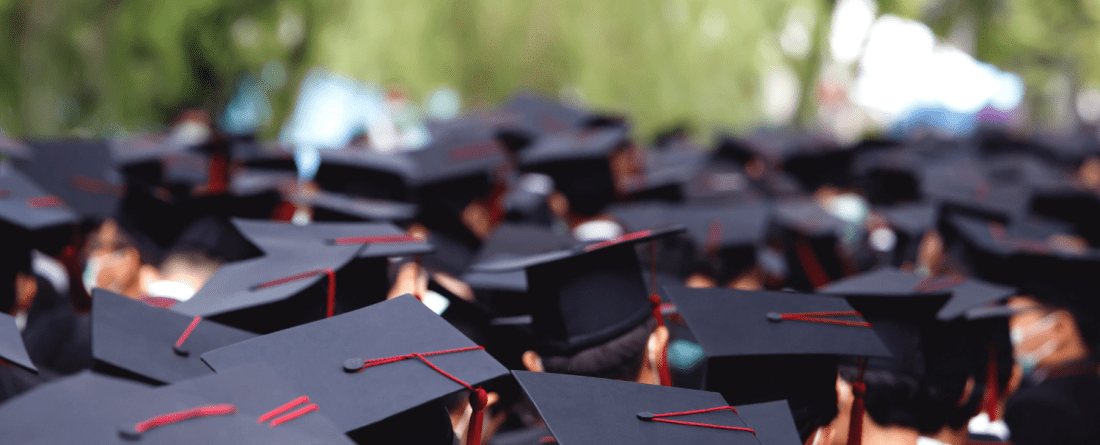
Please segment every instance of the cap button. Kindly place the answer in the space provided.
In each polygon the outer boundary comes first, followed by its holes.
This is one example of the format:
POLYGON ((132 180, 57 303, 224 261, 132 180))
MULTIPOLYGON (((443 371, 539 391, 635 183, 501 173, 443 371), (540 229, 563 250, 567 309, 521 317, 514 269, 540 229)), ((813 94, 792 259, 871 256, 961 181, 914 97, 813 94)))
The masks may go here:
POLYGON ((190 353, 188 349, 187 349, 183 346, 179 346, 173 345, 172 349, 175 354, 182 357, 188 357, 190 353))
POLYGON ((345 372, 352 373, 357 372, 362 369, 365 362, 362 358, 350 358, 344 361, 343 366, 345 372))
POLYGON ((775 312, 769 312, 766 316, 769 321, 774 322, 779 322, 783 320, 783 318, 782 314, 775 312))
POLYGON ((650 412, 641 412, 637 413, 637 418, 643 420, 651 420, 655 418, 654 414, 650 412))
POLYGON ((120 438, 130 441, 137 441, 141 439, 141 434, 133 429, 133 426, 120 426, 118 432, 120 438))

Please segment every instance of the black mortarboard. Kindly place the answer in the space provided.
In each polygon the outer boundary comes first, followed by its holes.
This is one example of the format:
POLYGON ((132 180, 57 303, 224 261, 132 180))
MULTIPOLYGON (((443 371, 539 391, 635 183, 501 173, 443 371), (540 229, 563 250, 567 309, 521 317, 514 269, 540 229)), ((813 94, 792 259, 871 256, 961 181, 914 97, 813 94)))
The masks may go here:
POLYGON ((321 191, 314 193, 309 193, 303 196, 303 200, 313 208, 313 221, 391 221, 400 222, 413 220, 418 212, 418 206, 412 203, 357 197, 334 192, 321 191))
POLYGON ((502 108, 503 111, 518 114, 525 129, 529 132, 533 131, 535 137, 544 134, 551 134, 574 130, 583 127, 590 118, 589 114, 582 110, 551 100, 530 92, 523 92, 513 96, 502 108))
POLYGON ((204 352, 254 337, 251 333, 228 327, 212 321, 193 318, 171 310, 154 307, 140 301, 97 288, 93 293, 92 316, 92 353, 97 361, 97 370, 125 377, 136 378, 154 383, 171 383, 213 372, 198 358, 204 352))
POLYGON ((404 231, 391 223, 343 222, 319 222, 302 225, 268 221, 233 219, 231 223, 238 228, 243 235, 259 246, 275 245, 280 246, 291 240, 310 246, 361 246, 355 256, 359 258, 374 258, 402 256, 427 253, 432 251, 431 243, 406 235, 404 231))
MULTIPOLYGON (((914 379, 921 379, 934 364, 930 362, 930 357, 945 344, 946 338, 952 336, 942 329, 943 324, 936 321, 936 315, 944 306, 952 295, 947 291, 926 293, 892 294, 884 290, 879 293, 860 285, 857 292, 845 292, 846 285, 841 283, 836 286, 827 286, 818 290, 823 293, 845 297, 849 302, 874 328, 875 332, 892 354, 891 358, 870 358, 867 362, 867 368, 896 372, 914 379)), ((876 282, 883 285, 884 279, 876 282)))
POLYGON ((0 313, 0 359, 4 362, 10 363, 33 372, 37 373, 37 369, 32 362, 24 344, 19 330, 13 317, 5 313, 0 313))
POLYGON ((902 297, 936 293, 952 295, 950 299, 936 314, 937 319, 946 321, 962 317, 968 310, 993 304, 1006 299, 1016 293, 1013 288, 962 276, 928 277, 888 267, 878 269, 839 280, 819 289, 820 292, 843 295, 851 297, 862 296, 902 297))
POLYGON ((920 195, 920 174, 927 160, 920 151, 907 147, 869 150, 857 154, 853 166, 853 171, 870 202, 876 205, 891 205, 901 202, 909 202, 917 200, 920 195))
POLYGON ((727 160, 711 158, 695 172, 694 176, 689 179, 684 186, 685 199, 691 202, 717 202, 734 204, 762 202, 766 197, 767 193, 751 180, 740 164, 727 160))
POLYGON ((77 216, 65 202, 58 196, 50 194, 23 174, 6 165, 0 165, 0 221, 29 232, 70 224, 78 222, 77 216))
POLYGON ((706 255, 711 271, 718 283, 724 284, 756 264, 757 249, 765 244, 772 210, 765 205, 751 205, 743 207, 693 206, 675 209, 672 217, 684 223, 697 251, 706 255))
POLYGON ((536 173, 527 173, 516 176, 508 188, 503 199, 504 214, 505 221, 521 223, 534 223, 549 227, 553 222, 553 215, 547 199, 554 189, 553 181, 549 176, 536 173))
POLYGON ((704 389, 722 392, 732 404, 742 404, 787 399, 797 408, 813 402, 835 402, 836 356, 882 357, 890 354, 876 334, 843 299, 782 292, 745 291, 729 289, 699 289, 665 286, 664 293, 674 304, 703 349, 708 359, 704 389))
POLYGON ((840 235, 847 226, 846 222, 827 212, 811 200, 794 200, 781 202, 773 208, 773 221, 780 229, 780 236, 784 243, 784 253, 788 264, 801 266, 791 268, 787 278, 787 286, 800 290, 811 290, 842 276, 844 268, 839 255, 840 235))
POLYGON ((618 128, 605 128, 560 134, 541 138, 520 156, 521 169, 545 174, 554 179, 556 189, 565 195, 574 211, 587 215, 598 214, 608 204, 615 200, 617 192, 610 164, 609 156, 613 151, 622 147, 628 142, 625 130, 618 128))
POLYGON ((318 411, 319 406, 312 402, 308 396, 297 391, 262 363, 253 363, 182 381, 157 389, 157 392, 189 394, 201 397, 211 403, 227 403, 236 406, 239 411, 267 426, 292 429, 308 437, 320 439, 327 445, 351 445, 351 440, 334 423, 318 411))
POLYGON ((757 438, 762 445, 795 445, 802 444, 798 430, 792 417, 789 404, 784 400, 735 406, 738 414, 745 423, 756 432, 757 438))
POLYGON ((1071 223, 1074 231, 1082 236, 1094 247, 1100 246, 1100 196, 1093 192, 1086 190, 1071 188, 1063 188, 1050 190, 1039 190, 1033 195, 1030 208, 1035 214, 1071 223))
POLYGON ((294 147, 284 143, 258 141, 254 139, 244 138, 231 138, 230 142, 229 153, 232 160, 245 166, 259 168, 292 172, 296 169, 295 162, 293 157, 294 147))
MULTIPOLYGON (((673 284, 681 284, 692 274, 701 269, 700 253, 688 231, 677 236, 665 237, 655 241, 655 246, 638 246, 637 250, 643 265, 643 272, 646 276, 647 282, 652 279, 649 275, 653 266, 656 265, 656 276, 658 285, 673 284)), ((615 204, 608 207, 608 213, 628 231, 635 232, 652 229, 659 229, 682 222, 687 222, 678 212, 681 207, 661 202, 615 204)))
POLYGON ((231 326, 259 333, 266 333, 322 318, 330 307, 335 314, 366 305, 359 295, 339 292, 340 281, 337 274, 354 259, 363 246, 355 245, 317 246, 302 240, 291 239, 279 244, 263 242, 260 246, 266 254, 259 257, 225 264, 219 268, 193 297, 175 305, 172 309, 190 316, 203 316, 231 326))
POLYGON ((314 180, 323 190, 367 198, 406 202, 412 202, 409 180, 416 172, 416 163, 407 156, 396 154, 383 154, 360 150, 350 150, 320 149, 321 163, 314 180))
POLYGON ((558 443, 564 445, 575 445, 621 443, 642 444, 692 443, 760 444, 754 433, 718 393, 571 375, 514 371, 514 376, 533 402, 558 443))
POLYGON ((471 341, 413 297, 405 295, 348 313, 270 334, 203 354, 203 360, 217 372, 248 363, 261 362, 319 406, 319 411, 346 432, 352 432, 463 389, 451 376, 469 385, 477 385, 506 374, 507 370, 471 341), (440 373, 421 360, 426 360, 448 375, 440 373), (424 354, 423 359, 409 354, 424 354))
POLYGON ((1001 222, 1006 222, 1023 216, 1027 209, 1032 191, 1030 186, 1016 183, 994 184, 983 173, 982 165, 975 160, 965 159, 958 162, 926 169, 922 175, 921 184, 923 200, 939 204, 945 213, 959 213, 1001 222))
POLYGON ((159 444, 207 443, 214 444, 259 444, 322 443, 319 439, 306 438, 292 429, 271 427, 257 423, 255 418, 243 414, 232 405, 211 403, 202 397, 169 391, 155 391, 148 386, 89 373, 82 373, 41 387, 22 395, 0 408, 0 431, 4 431, 5 443, 22 444, 67 444, 71 443, 124 444, 137 442, 159 444))
POLYGON ((873 209, 883 216, 896 238, 890 265, 899 266, 906 262, 915 262, 918 255, 919 245, 925 233, 937 227, 938 207, 934 205, 921 203, 909 203, 890 207, 877 208, 873 209))
POLYGON ((533 333, 543 353, 559 355, 570 354, 615 338, 638 326, 653 315, 648 297, 651 293, 644 281, 641 266, 634 248, 637 243, 658 239, 684 231, 682 227, 648 230, 628 234, 612 240, 575 247, 571 249, 478 265, 472 269, 481 272, 501 272, 526 269, 529 297, 531 301, 533 333))
POLYGON ((58 196, 73 209, 85 218, 96 219, 113 216, 125 191, 125 187, 121 176, 112 164, 108 145, 105 141, 91 140, 53 140, 35 142, 31 144, 35 152, 34 160, 29 162, 19 162, 15 164, 44 189, 58 196))
MULTIPOLYGON (((573 245, 572 240, 549 229, 538 225, 505 223, 500 225, 486 240, 474 260, 474 264, 521 258, 566 249, 573 245)), ((526 313, 530 302, 522 294, 528 290, 526 272, 522 269, 510 271, 493 273, 473 270, 463 275, 461 279, 476 291, 488 294, 485 303, 505 314, 526 313)))
POLYGON ((3 254, 17 256, 30 255, 30 249, 35 248, 45 252, 57 252, 70 241, 72 235, 71 226, 79 222, 79 216, 70 209, 58 196, 49 194, 29 179, 6 163, 0 163, 0 237, 4 238, 5 248, 3 254))

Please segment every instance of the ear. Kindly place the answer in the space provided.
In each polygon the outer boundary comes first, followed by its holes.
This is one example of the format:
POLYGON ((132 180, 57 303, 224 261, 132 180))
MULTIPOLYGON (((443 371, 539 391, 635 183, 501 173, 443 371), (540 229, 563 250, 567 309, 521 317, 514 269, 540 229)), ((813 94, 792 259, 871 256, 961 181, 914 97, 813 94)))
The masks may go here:
POLYGON ((488 237, 492 231, 492 226, 490 220, 489 210, 485 204, 479 200, 475 200, 466 206, 460 213, 460 218, 463 224, 476 236, 480 239, 484 239, 488 237))
POLYGON ((555 190, 547 197, 547 203, 552 213, 559 218, 565 218, 569 211, 570 207, 568 200, 564 194, 559 191, 555 190))
POLYGON ((38 291, 38 283, 33 273, 29 273, 19 272, 15 278, 15 303, 12 309, 13 313, 25 310, 29 310, 38 291))
POLYGON ((528 350, 523 353, 521 359, 526 369, 533 372, 545 372, 540 356, 534 351, 528 350))
POLYGON ((956 407, 962 407, 970 399, 973 394, 975 387, 976 383, 975 378, 971 376, 967 378, 963 393, 960 396, 956 403, 956 407))
POLYGON ((659 362, 658 360, 661 354, 666 351, 669 339, 669 332, 666 326, 658 326, 649 337, 647 344, 646 352, 647 366, 652 367, 654 370, 659 362))

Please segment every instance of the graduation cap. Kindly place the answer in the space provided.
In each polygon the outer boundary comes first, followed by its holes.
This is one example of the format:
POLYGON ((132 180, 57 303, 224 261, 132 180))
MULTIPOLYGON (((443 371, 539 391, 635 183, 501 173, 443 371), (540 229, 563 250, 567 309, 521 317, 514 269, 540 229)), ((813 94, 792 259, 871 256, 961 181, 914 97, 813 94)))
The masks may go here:
POLYGON ((889 356, 889 352, 870 327, 843 299, 782 292, 743 291, 730 289, 700 289, 666 286, 663 292, 675 305, 708 358, 704 389, 722 392, 732 404, 744 404, 787 399, 796 410, 807 405, 835 403, 836 356, 876 357, 889 356))
POLYGON ((5 313, 0 313, 0 361, 10 363, 32 372, 37 373, 38 371, 31 360, 22 339, 19 328, 16 324, 15 318, 5 313))
POLYGON ((794 289, 809 290, 823 285, 843 275, 843 266, 838 251, 840 235, 848 223, 827 212, 811 200, 792 200, 778 203, 773 210, 773 223, 777 226, 785 248, 784 254, 788 264, 796 264, 802 267, 790 269, 787 284, 794 289))
POLYGON ((647 444, 691 443, 758 444, 756 433, 742 421, 735 410, 717 393, 596 378, 558 374, 514 371, 513 374, 532 401, 559 444, 576 445, 618 443, 647 444))
POLYGON ((30 232, 57 226, 73 224, 78 222, 77 216, 61 198, 47 192, 23 174, 5 165, 0 165, 0 221, 14 227, 30 232))
POLYGON ((397 154, 384 154, 360 150, 320 149, 321 163, 314 180, 323 190, 359 197, 411 203, 413 199, 409 182, 417 170, 416 163, 408 156, 397 154))
POLYGON ((541 138, 530 148, 522 153, 519 158, 521 169, 545 174, 554 179, 556 189, 565 195, 573 209, 582 214, 597 214, 608 204, 615 200, 617 191, 611 169, 609 156, 616 150, 622 148, 628 141, 626 131, 620 128, 604 128, 554 135, 541 138))
POLYGON ((1038 189, 1031 198, 1030 209, 1034 214, 1067 222, 1072 226, 1072 231, 1082 235, 1093 247, 1100 246, 1100 197, 1096 193, 1075 188, 1038 189))
POLYGON ((266 333, 329 316, 368 304, 357 292, 350 293, 339 291, 338 273, 356 257, 362 246, 357 245, 318 246, 299 240, 290 239, 278 244, 273 242, 258 244, 264 252, 263 256, 225 264, 218 269, 194 296, 173 306, 174 310, 190 316, 201 316, 238 328, 259 333, 266 333))
POLYGON ((388 221, 403 222, 413 220, 419 212, 417 204, 396 201, 365 198, 325 191, 320 191, 302 196, 303 201, 312 207, 314 221, 388 221))
POLYGON ((765 244, 772 210, 766 204, 742 207, 730 207, 694 206, 675 209, 673 214, 676 219, 684 222, 688 233, 697 250, 705 255, 711 272, 718 283, 725 284, 756 264, 757 260, 757 249, 765 244))
POLYGON ((156 389, 161 393, 178 393, 198 396, 214 404, 232 404, 241 413, 261 424, 276 428, 292 429, 307 437, 317 438, 327 445, 351 445, 352 441, 330 420, 319 412, 319 406, 306 395, 300 393, 266 366, 260 363, 253 363, 181 381, 156 389))
POLYGON ((968 310, 993 305, 1015 294, 1014 288, 962 276, 928 277, 888 267, 884 267, 872 271, 844 278, 819 289, 819 292, 855 297, 859 296, 904 297, 928 294, 950 294, 950 299, 936 314, 937 319, 945 321, 963 317, 968 310))
MULTIPOLYGON (((540 225, 526 224, 503 223, 486 239, 474 260, 474 264, 488 263, 505 260, 515 259, 567 249, 573 245, 572 240, 540 225)), ((505 314, 515 315, 528 313, 529 300, 523 295, 528 290, 526 272, 521 269, 502 272, 483 272, 472 270, 462 275, 461 279, 482 295, 486 304, 505 314)))
POLYGON ((650 297, 654 293, 647 288, 635 249, 637 243, 658 239, 684 231, 682 226, 657 230, 648 230, 631 233, 615 239, 518 259, 507 259, 475 266, 472 270, 480 272, 504 272, 526 269, 527 282, 533 320, 532 329, 541 353, 556 355, 566 355, 603 343, 639 326, 653 315, 650 297))
POLYGON ((800 438, 799 432, 792 417, 788 403, 784 400, 734 406, 738 414, 745 423, 756 432, 757 439, 764 445, 796 445, 804 443, 800 438))
POLYGON ((929 168, 923 172, 921 181, 922 195, 925 200, 939 204, 943 213, 969 215, 995 221, 1006 222, 1019 218, 1026 213, 1032 191, 1029 185, 1015 183, 995 184, 982 174, 982 166, 978 161, 971 159, 964 159, 958 162, 929 168))
POLYGON ((892 252, 890 263, 895 266, 899 266, 906 262, 915 262, 918 256, 920 243, 925 233, 937 227, 939 209, 935 205, 923 203, 909 203, 896 206, 875 208, 874 211, 883 216, 896 240, 892 252))
POLYGON ((297 240, 307 245, 320 246, 359 246, 360 250, 355 255, 359 258, 375 258, 412 255, 432 252, 432 245, 423 240, 410 236, 393 224, 380 222, 375 223, 359 222, 318 222, 305 225, 258 220, 232 219, 232 223, 245 236, 257 245, 264 246, 270 245, 279 246, 285 244, 286 240, 297 240))
POLYGON ((504 375, 508 372, 486 352, 409 294, 354 311, 270 334, 202 354, 203 360, 218 372, 247 363, 262 362, 318 406, 320 411, 345 432, 353 432, 456 392, 504 375))
POLYGON ((202 397, 168 391, 156 391, 144 385, 85 372, 41 386, 14 399, 0 408, 0 430, 5 431, 5 442, 15 444, 45 444, 72 443, 127 444, 135 442, 161 444, 207 443, 216 444, 260 444, 323 443, 319 440, 304 436, 289 428, 274 428, 256 422, 254 417, 243 415, 233 404, 214 404, 202 397))
POLYGON ((93 293, 92 316, 92 353, 97 362, 97 370, 111 374, 159 384, 171 383, 213 372, 198 358, 204 352, 254 337, 253 334, 197 317, 189 317, 178 312, 151 306, 143 302, 97 288, 93 293))
POLYGON ((891 205, 903 202, 916 201, 920 196, 921 173, 930 160, 919 150, 907 146, 894 148, 863 150, 857 153, 852 166, 852 170, 870 202, 876 205, 891 205))
POLYGON ((887 289, 878 288, 891 280, 875 275, 873 280, 846 283, 842 281, 818 290, 821 292, 844 297, 861 315, 875 327, 875 332, 890 350, 891 358, 871 358, 867 364, 868 369, 880 369, 904 375, 916 380, 922 378, 931 365, 927 357, 943 345, 943 340, 951 335, 938 335, 933 333, 944 324, 937 324, 937 316, 951 297, 951 292, 944 290, 930 292, 892 293, 887 289))
POLYGON ((56 195, 83 217, 89 219, 98 219, 114 215, 121 199, 126 190, 122 177, 112 164, 108 145, 105 141, 93 140, 50 140, 31 142, 35 155, 33 161, 17 162, 16 166, 46 190, 56 195))
POLYGON ((510 126, 514 128, 522 128, 529 132, 533 132, 532 136, 537 137, 543 134, 551 134, 569 131, 585 126, 590 120, 589 114, 582 110, 551 100, 530 92, 522 92, 515 95, 501 107, 502 111, 518 114, 521 118, 522 127, 510 126))
POLYGON ((528 173, 517 176, 504 195, 504 217, 505 221, 520 223, 534 223, 549 227, 553 222, 553 215, 548 203, 547 199, 554 189, 553 180, 549 176, 536 173, 528 173))
POLYGON ((57 196, 50 194, 26 177, 6 164, 0 164, 0 236, 4 237, 6 245, 5 255, 29 255, 32 248, 36 248, 45 252, 58 252, 70 241, 72 234, 71 226, 79 222, 79 216, 57 196))

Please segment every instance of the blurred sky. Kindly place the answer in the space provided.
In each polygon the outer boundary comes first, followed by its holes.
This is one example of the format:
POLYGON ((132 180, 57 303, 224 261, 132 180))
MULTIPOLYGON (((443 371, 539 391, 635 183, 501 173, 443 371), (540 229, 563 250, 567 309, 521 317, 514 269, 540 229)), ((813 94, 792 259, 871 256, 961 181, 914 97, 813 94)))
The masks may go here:
POLYGON ((0 36, 0 51, 10 62, 0 65, 0 129, 17 136, 106 136, 163 129, 188 107, 206 109, 224 129, 286 139, 330 137, 301 131, 347 119, 395 145, 417 143, 418 120, 496 105, 519 89, 531 89, 566 101, 630 114, 643 137, 667 126, 685 123, 704 138, 717 126, 741 130, 764 126, 825 130, 844 138, 905 127, 914 120, 942 122, 949 133, 967 131, 976 116, 994 115, 1020 127, 1066 129, 1100 120, 1100 2, 1093 0, 768 0, 638 0, 480 0, 384 2, 341 0, 119 2, 102 0, 57 3, 0 1, 0 15, 12 32, 0 36), (314 93, 339 84, 357 99, 321 100, 314 93), (320 89, 317 78, 335 81, 320 89))

